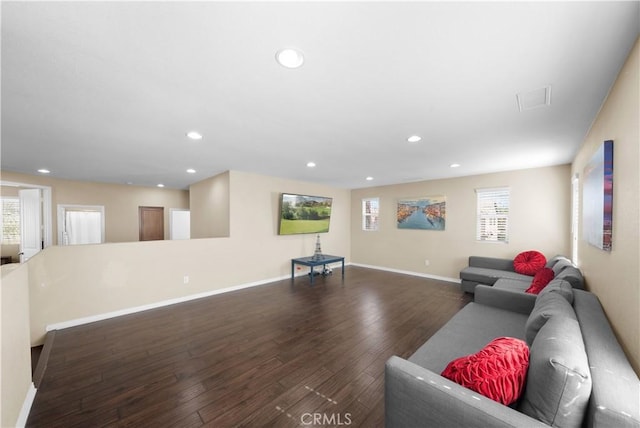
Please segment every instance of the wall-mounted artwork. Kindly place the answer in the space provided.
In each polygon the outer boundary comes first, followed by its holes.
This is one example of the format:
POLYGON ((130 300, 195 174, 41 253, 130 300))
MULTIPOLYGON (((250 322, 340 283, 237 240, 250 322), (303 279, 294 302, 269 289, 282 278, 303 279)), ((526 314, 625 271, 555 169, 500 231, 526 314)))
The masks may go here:
POLYGON ((436 230, 440 231, 445 230, 446 216, 446 201, 445 196, 430 196, 426 197, 401 199, 397 202, 397 227, 400 229, 411 229, 436 230))
POLYGON ((332 198, 315 196, 283 193, 280 199, 280 213, 278 231, 278 235, 321 233, 325 233, 329 231, 330 220, 332 205, 332 198))
POLYGON ((583 202, 583 235, 586 242, 605 251, 612 251, 612 216, 613 194, 613 141, 608 140, 601 145, 584 169, 583 202))

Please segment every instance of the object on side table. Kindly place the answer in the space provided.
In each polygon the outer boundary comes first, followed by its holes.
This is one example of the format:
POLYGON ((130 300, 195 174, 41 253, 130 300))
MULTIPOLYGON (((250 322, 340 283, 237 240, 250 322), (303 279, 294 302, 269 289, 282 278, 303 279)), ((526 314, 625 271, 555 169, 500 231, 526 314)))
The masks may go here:
POLYGON ((313 260, 316 261, 323 260, 324 256, 323 258, 321 247, 320 239, 320 235, 318 233, 317 237, 314 255, 313 256, 313 260))

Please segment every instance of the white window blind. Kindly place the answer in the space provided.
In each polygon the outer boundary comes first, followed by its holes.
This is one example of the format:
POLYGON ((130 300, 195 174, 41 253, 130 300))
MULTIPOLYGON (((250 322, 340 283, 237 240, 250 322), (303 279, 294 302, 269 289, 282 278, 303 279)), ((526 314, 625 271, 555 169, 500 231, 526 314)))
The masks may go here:
POLYGON ((7 198, 1 198, 2 204, 2 212, 1 243, 4 245, 13 245, 20 244, 20 203, 18 198, 7 198))
POLYGON ((362 230, 367 231, 378 231, 379 206, 379 198, 366 198, 362 200, 362 230))
POLYGON ((508 228, 509 206, 510 192, 509 188, 476 189, 477 199, 477 218, 476 241, 499 242, 508 243, 508 228))

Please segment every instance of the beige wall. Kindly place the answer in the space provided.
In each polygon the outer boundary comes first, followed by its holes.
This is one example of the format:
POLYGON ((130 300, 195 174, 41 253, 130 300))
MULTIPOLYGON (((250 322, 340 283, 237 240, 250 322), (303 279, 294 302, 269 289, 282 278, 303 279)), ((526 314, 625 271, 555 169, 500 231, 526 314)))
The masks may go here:
POLYGON ((236 171, 231 171, 231 236, 252 244, 258 254, 274 253, 287 260, 283 268, 290 268, 289 258, 313 254, 315 249, 316 234, 278 236, 278 221, 280 197, 281 193, 303 194, 333 198, 329 233, 320 234, 323 253, 329 254, 342 255, 349 259, 350 255, 350 191, 346 189, 338 189, 322 185, 264 176, 236 171))
POLYGON ((2 171, 2 180, 7 181, 25 183, 43 186, 48 186, 52 188, 52 206, 53 242, 57 244, 57 204, 100 205, 105 206, 105 242, 130 242, 139 240, 138 211, 138 206, 160 206, 165 208, 165 239, 169 239, 169 209, 174 208, 189 209, 189 194, 187 190, 99 183, 65 180, 48 177, 28 175, 2 171))
POLYGON ((467 265, 468 255, 512 258, 521 251, 536 249, 550 257, 557 254, 570 254, 570 169, 568 165, 515 171, 353 190, 351 204, 352 262, 432 275, 457 280, 460 270, 467 265), (510 187, 509 244, 476 242, 475 238, 476 228, 476 188, 510 187), (398 229, 396 225, 396 211, 398 198, 422 197, 432 195, 445 195, 447 214, 445 231, 412 230, 398 229), (362 231, 361 204, 362 198, 380 197, 380 222, 379 231, 362 231), (425 259, 429 260, 430 266, 425 266, 425 259))
POLYGON ((604 140, 614 140, 613 240, 612 251, 606 252, 591 246, 579 236, 579 264, 585 275, 587 287, 598 296, 620 340, 636 371, 640 373, 640 189, 640 132, 639 128, 640 108, 640 63, 640 45, 637 41, 635 46, 585 140, 573 163, 572 172, 583 178, 584 167, 604 140))
MULTIPOLYGON (((638 118, 639 48, 637 44, 571 167, 561 166, 348 191, 319 185, 231 171, 229 175, 229 237, 178 241, 119 243, 73 247, 52 247, 35 256, 25 265, 2 268, 1 308, 2 332, 2 381, 0 417, 3 426, 12 426, 30 383, 28 334, 24 331, 30 320, 32 345, 42 343, 46 325, 110 312, 204 292, 289 275, 290 258, 313 254, 315 240, 313 235, 277 236, 278 195, 282 192, 303 193, 334 197, 334 206, 330 232, 321 236, 324 252, 344 255, 355 262, 455 278, 471 254, 508 257, 527 249, 538 249, 549 255, 557 253, 569 254, 569 230, 570 172, 582 174, 585 164, 603 140, 614 139, 614 207, 613 252, 606 253, 579 241, 579 263, 585 274, 588 288, 597 294, 636 371, 640 371, 639 309, 640 305, 640 178, 638 172, 640 161, 638 118), (475 243, 475 188, 505 186, 512 189, 509 245, 475 243), (395 226, 396 198, 445 194, 447 198, 447 230, 443 232, 397 230, 395 226), (362 197, 381 197, 381 231, 361 232, 360 204, 362 197), (426 257, 432 262, 430 267, 423 266, 426 257), (184 275, 189 275, 190 282, 184 285, 184 275)), ((92 183, 76 183, 68 188, 56 180, 3 172, 3 179, 52 186, 54 190, 54 208, 57 203, 92 204, 92 183)), ((116 205, 122 204, 121 196, 116 196, 116 205)))
POLYGON ((229 171, 191 185, 189 190, 191 213, 191 237, 195 239, 199 238, 228 237, 230 233, 230 192, 229 171))
POLYGON ((334 203, 330 232, 320 235, 324 252, 350 257, 349 217, 349 191, 325 186, 231 171, 229 175, 231 194, 231 232, 229 237, 220 238, 58 247, 50 247, 29 260, 29 284, 31 295, 31 333, 33 344, 42 343, 47 325, 155 303, 167 300, 290 275, 290 258, 314 254, 316 235, 278 236, 276 232, 278 212, 278 197, 281 192, 303 193, 333 197, 334 203), (184 284, 184 276, 189 276, 189 284, 184 284))
POLYGON ((31 364, 30 347, 29 316, 30 311, 29 304, 28 271, 27 266, 15 264, 2 266, 1 271, 2 286, 0 288, 1 351, 0 356, 0 375, 1 379, 0 400, 0 427, 15 427, 17 420, 31 384, 31 364))

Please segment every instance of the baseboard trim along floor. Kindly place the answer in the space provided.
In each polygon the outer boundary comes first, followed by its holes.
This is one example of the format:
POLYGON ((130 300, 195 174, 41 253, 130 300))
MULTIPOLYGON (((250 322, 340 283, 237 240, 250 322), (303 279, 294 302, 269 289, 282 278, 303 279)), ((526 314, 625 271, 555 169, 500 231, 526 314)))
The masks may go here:
MULTIPOLYGON (((202 298, 258 286, 290 278, 289 274, 278 277, 267 279, 209 291, 185 296, 149 304, 119 310, 61 322, 52 324, 46 326, 46 331, 58 330, 112 318, 158 308, 202 298)), ((397 269, 380 266, 349 262, 344 266, 354 266, 379 270, 421 277, 437 280, 455 283, 460 283, 460 279, 397 269)), ((294 276, 302 276, 308 274, 305 272, 297 272, 294 276)), ((337 263, 332 268, 339 268, 341 263, 337 263)))
MULTIPOLYGON (((175 298, 140 306, 132 307, 110 312, 74 319, 52 324, 46 325, 46 332, 50 331, 64 329, 117 317, 176 304, 211 296, 263 285, 291 278, 289 274, 283 276, 242 284, 238 285, 175 298)), ((294 276, 303 276, 309 273, 305 270, 304 272, 296 272, 294 276)), ((330 265, 334 269, 341 267, 341 263, 330 265)), ((345 267, 349 265, 349 263, 345 263, 345 267)))
POLYGON ((455 283, 460 284, 461 280, 457 278, 453 278, 418 272, 402 270, 391 268, 366 264, 351 262, 350 265, 360 267, 379 270, 396 273, 409 275, 427 278, 437 280, 455 283))

